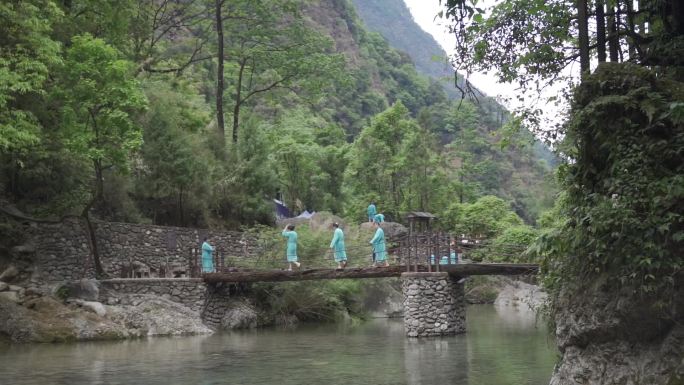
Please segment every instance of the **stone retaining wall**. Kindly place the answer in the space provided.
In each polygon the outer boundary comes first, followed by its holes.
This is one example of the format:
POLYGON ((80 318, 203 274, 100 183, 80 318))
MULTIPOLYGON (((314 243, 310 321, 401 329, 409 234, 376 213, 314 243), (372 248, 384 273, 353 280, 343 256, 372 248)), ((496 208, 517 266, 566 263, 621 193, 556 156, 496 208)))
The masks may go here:
POLYGON ((465 332, 465 310, 464 285, 458 283, 446 273, 403 273, 401 277, 402 281, 402 289, 404 296, 404 323, 407 336, 412 337, 423 337, 449 335, 465 332))
POLYGON ((228 264, 238 259, 245 259, 256 255, 258 251, 256 239, 242 232, 216 231, 200 229, 146 225, 122 223, 102 222, 97 222, 96 234, 104 268, 110 275, 117 277, 160 277, 189 276, 192 254, 191 249, 199 250, 204 236, 209 236, 212 244, 228 264))
MULTIPOLYGON (((103 289, 115 290, 118 294, 147 294, 156 295, 181 304, 197 312, 201 312, 204 306, 206 300, 207 286, 200 278, 178 278, 174 279, 162 278, 153 278, 149 279, 111 279, 99 281, 103 289)), ((123 296, 121 299, 121 304, 130 305, 123 296)))
POLYGON ((78 219, 69 219, 59 224, 38 224, 30 226, 27 230, 28 237, 32 239, 32 243, 35 247, 34 264, 34 277, 45 281, 72 281, 84 278, 93 278, 95 274, 85 229, 78 219))
POLYGON ((207 285, 207 299, 203 310, 202 317, 203 322, 208 326, 214 329, 220 329, 222 326, 222 321, 226 312, 231 306, 231 299, 229 287, 228 285, 207 285))
MULTIPOLYGON (((108 222, 94 221, 94 226, 103 268, 110 277, 120 278, 189 277, 191 273, 191 265, 196 262, 193 258, 193 249, 199 250, 203 236, 209 236, 212 244, 228 265, 256 256, 259 252, 257 240, 252 236, 243 232, 214 231, 200 229, 108 222)), ((48 281, 69 281, 94 277, 94 269, 84 224, 78 219, 67 219, 59 224, 37 224, 27 230, 36 250, 35 261, 37 279, 48 281)))

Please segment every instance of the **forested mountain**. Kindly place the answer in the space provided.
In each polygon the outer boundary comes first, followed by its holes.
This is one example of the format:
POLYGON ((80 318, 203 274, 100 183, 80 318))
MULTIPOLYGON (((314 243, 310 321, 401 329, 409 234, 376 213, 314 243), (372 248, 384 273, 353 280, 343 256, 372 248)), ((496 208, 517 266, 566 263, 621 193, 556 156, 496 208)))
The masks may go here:
POLYGON ((378 200, 381 210, 397 219, 408 210, 429 210, 441 215, 490 193, 510 202, 517 213, 531 224, 553 200, 549 166, 532 153, 532 136, 506 125, 507 113, 497 104, 450 100, 442 85, 418 72, 409 54, 394 49, 382 35, 367 31, 349 0, 295 1, 234 1, 127 0, 114 4, 106 0, 76 1, 30 0, 0 6, 0 43, 7 59, 0 63, 0 180, 6 198, 33 215, 95 215, 104 219, 178 225, 233 227, 272 222, 272 198, 280 197, 294 210, 326 210, 359 219, 368 200, 378 200))
POLYGON ((371 1, 353 0, 354 5, 360 17, 369 30, 379 33, 385 37, 393 47, 409 54, 414 62, 418 72, 438 80, 444 85, 444 89, 450 97, 461 98, 461 93, 454 87, 455 73, 450 63, 447 62, 447 54, 431 35, 425 31, 414 21, 410 11, 403 0, 377 0, 371 1))

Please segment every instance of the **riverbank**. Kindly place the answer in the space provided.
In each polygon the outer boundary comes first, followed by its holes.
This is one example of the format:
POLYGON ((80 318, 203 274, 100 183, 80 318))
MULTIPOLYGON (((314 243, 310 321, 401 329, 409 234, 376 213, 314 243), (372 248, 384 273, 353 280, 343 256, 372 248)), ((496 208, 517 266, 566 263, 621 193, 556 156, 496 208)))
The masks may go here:
MULTIPOLYGON (((87 280, 54 286, 36 286, 0 285, 0 340, 14 343, 104 340, 176 335, 209 334, 226 329, 245 329, 276 325, 289 325, 309 321, 326 322, 354 319, 395 318, 403 316, 401 285, 399 279, 380 279, 361 282, 343 281, 267 284, 260 284, 247 287, 228 287, 217 293, 204 293, 204 285, 198 280, 150 280, 113 280, 103 281, 87 280), (213 309, 211 303, 222 309, 213 309)), ((540 300, 541 293, 536 286, 508 278, 492 277, 486 279, 479 277, 466 285, 470 288, 469 303, 495 303, 499 305, 535 309, 540 300), (488 293, 488 297, 475 297, 471 293, 488 293)))

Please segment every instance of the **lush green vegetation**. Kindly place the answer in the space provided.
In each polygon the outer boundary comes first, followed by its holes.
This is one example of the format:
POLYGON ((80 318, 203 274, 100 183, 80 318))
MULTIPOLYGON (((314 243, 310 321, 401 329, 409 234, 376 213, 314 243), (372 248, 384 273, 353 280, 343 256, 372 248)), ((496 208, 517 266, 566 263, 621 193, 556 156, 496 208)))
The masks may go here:
POLYGON ((2 61, 0 65, 0 182, 6 197, 25 211, 37 216, 75 214, 113 220, 232 228, 272 222, 272 198, 279 196, 295 211, 309 209, 362 219, 364 207, 371 198, 379 201, 381 210, 397 220, 407 210, 427 210, 441 215, 453 200, 466 204, 488 193, 505 199, 529 225, 554 198, 549 166, 534 156, 533 137, 527 134, 504 135, 508 116, 499 106, 449 100, 441 85, 417 72, 409 56, 390 47, 381 35, 365 31, 348 1, 330 1, 327 7, 295 1, 265 2, 212 2, 128 0, 114 5, 106 1, 71 1, 33 0, 2 3, 2 61), (217 30, 217 15, 223 23, 217 30))
POLYGON ((673 319, 673 301, 684 261, 681 251, 684 244, 684 164, 682 154, 684 131, 683 59, 684 55, 684 7, 681 2, 672 0, 659 2, 639 1, 637 9, 632 1, 501 1, 487 11, 478 7, 477 1, 448 0, 445 13, 452 19, 454 31, 460 34, 456 60, 464 70, 495 70, 502 81, 513 81, 527 89, 564 80, 569 64, 580 62, 579 82, 572 83, 571 110, 566 123, 550 135, 561 140, 556 145, 567 163, 561 166, 558 175, 563 192, 553 211, 542 216, 541 224, 548 226, 533 251, 545 257, 543 267, 547 286, 553 294, 554 305, 587 289, 587 282, 614 292, 647 298, 662 311, 669 323, 673 319), (600 63, 591 74, 591 58, 600 63), (591 32, 587 26, 592 23, 597 27, 591 32))

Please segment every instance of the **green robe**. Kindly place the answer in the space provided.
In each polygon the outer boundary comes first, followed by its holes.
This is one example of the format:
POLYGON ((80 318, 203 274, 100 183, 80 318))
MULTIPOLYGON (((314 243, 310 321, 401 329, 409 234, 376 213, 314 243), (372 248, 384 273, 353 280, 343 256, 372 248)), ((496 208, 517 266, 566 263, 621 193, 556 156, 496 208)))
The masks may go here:
POLYGON ((209 243, 205 241, 202 245, 202 272, 214 272, 213 257, 213 253, 214 249, 209 243))
POLYGON ((373 250, 375 254, 375 262, 381 261, 385 261, 387 259, 387 255, 385 242, 384 231, 379 226, 376 231, 374 236, 370 242, 373 246, 373 250))
POLYGON ((341 228, 335 229, 333 238, 330 244, 330 248, 333 248, 334 252, 335 261, 337 262, 346 261, 347 259, 344 240, 344 234, 341 228))
POLYGON ((287 262, 298 262, 297 251, 297 233, 294 231, 289 231, 285 230, 282 232, 282 236, 288 238, 287 245, 287 262))
POLYGON ((374 204, 370 204, 367 209, 367 213, 368 215, 369 221, 373 221, 374 218, 377 213, 377 210, 375 205, 374 204))

